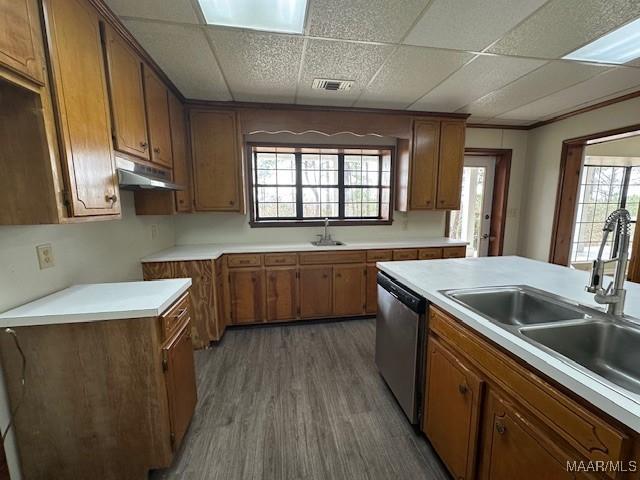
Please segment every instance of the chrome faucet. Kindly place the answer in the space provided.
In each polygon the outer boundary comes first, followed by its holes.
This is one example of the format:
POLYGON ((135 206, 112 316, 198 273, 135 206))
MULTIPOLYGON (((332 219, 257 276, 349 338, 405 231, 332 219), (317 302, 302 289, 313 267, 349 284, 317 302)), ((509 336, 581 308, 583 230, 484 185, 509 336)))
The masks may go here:
POLYGON ((317 246, 334 246, 343 245, 343 243, 332 239, 332 237, 328 230, 329 224, 329 218, 324 218, 324 233, 316 235, 321 238, 311 243, 317 246))
POLYGON ((617 316, 623 316, 626 291, 623 287, 626 275, 631 218, 628 210, 622 208, 616 210, 609 215, 605 221, 603 229, 603 236, 597 259, 593 261, 590 283, 586 288, 587 292, 595 293, 595 302, 608 305, 607 313, 617 316), (609 234, 618 228, 619 236, 618 256, 607 260, 602 259, 603 252, 609 234), (615 278, 607 288, 603 288, 604 271, 606 264, 616 262, 615 278))

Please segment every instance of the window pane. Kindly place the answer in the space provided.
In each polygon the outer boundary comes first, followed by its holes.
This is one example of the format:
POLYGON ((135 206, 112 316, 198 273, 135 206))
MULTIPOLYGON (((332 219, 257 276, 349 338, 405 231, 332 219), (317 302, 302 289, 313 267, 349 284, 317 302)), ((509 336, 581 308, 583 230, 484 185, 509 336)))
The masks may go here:
POLYGON ((293 185, 296 183, 295 178, 295 170, 277 170, 277 175, 278 185, 293 185))
POLYGON ((383 204, 386 203, 388 204, 390 200, 390 189, 388 188, 383 188, 382 191, 382 202, 383 204))
POLYGON ((303 216, 306 217, 320 217, 320 204, 304 204, 303 207, 303 216))
POLYGON ((277 156, 277 168, 284 170, 295 170, 295 154, 288 154, 278 153, 277 156))
POLYGON ((379 190, 376 188, 365 188, 367 189, 363 189, 363 201, 366 202, 378 202, 379 198, 379 190))
POLYGON ((296 191, 295 187, 278 187, 277 192, 277 201, 287 203, 285 202, 290 202, 295 203, 296 199, 296 191))
POLYGON ((361 161, 362 157, 358 156, 345 155, 344 166, 345 170, 352 171, 360 171, 362 166, 362 162, 361 161))
POLYGON ((276 154, 272 153, 257 153, 256 168, 259 169, 276 169, 276 154))
POLYGON ((277 177, 276 170, 257 170, 257 184, 268 184, 273 185, 277 183, 277 177))
POLYGON ((322 204, 321 207, 321 217, 337 217, 339 212, 339 207, 337 203, 331 203, 327 204, 322 204))
POLYGON ((320 170, 302 170, 302 185, 320 185, 320 170))
POLYGON ((295 203, 279 203, 278 206, 278 216, 281 217, 295 217, 296 215, 296 208, 295 203))
POLYGON ((277 201, 277 187, 258 187, 258 202, 273 202, 277 201))
POLYGON ((348 217, 358 217, 362 216, 362 204, 360 203, 345 203, 345 216, 348 217))
POLYGON ((277 217, 277 203, 259 203, 259 216, 265 218, 270 218, 277 217))
POLYGON ((322 171, 320 172, 321 182, 319 182, 323 185, 337 185, 338 183, 338 171, 322 171))
POLYGON ((321 160, 321 169, 324 170, 338 170, 338 155, 322 155, 321 160))
POLYGON ((378 172, 380 167, 379 162, 379 158, 376 156, 363 156, 362 159, 362 170, 365 172, 378 172))
POLYGON ((390 172, 382 172, 381 183, 384 186, 390 186, 390 172))
POLYGON ((302 199, 303 203, 320 203, 320 188, 314 188, 306 187, 302 189, 302 199))
POLYGON ((345 185, 362 185, 362 175, 360 171, 345 171, 345 185))
POLYGON ((379 183, 379 173, 377 172, 363 172, 363 184, 368 185, 378 185, 379 183))
POLYGON ((324 203, 337 203, 339 200, 339 188, 321 188, 321 201, 324 203))
POLYGON ((390 172, 391 168, 391 161, 390 156, 384 155, 382 161, 382 171, 385 172, 390 172))
POLYGON ((320 155, 314 154, 302 154, 302 170, 320 170, 320 155))
POLYGON ((379 207, 378 203, 364 203, 362 206, 362 215, 366 217, 377 217, 378 215, 378 207, 379 207))
POLYGON ((364 189, 358 188, 346 188, 345 191, 345 202, 348 203, 354 203, 358 202, 358 203, 362 201, 362 190, 364 189))

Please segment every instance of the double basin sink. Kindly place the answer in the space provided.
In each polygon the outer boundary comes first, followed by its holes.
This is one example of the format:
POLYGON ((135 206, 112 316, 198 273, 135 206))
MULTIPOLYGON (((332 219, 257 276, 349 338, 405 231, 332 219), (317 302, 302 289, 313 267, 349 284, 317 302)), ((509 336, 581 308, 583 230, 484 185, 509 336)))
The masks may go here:
POLYGON ((636 394, 640 394, 640 325, 631 320, 612 317, 598 310, 580 305, 549 293, 527 286, 506 286, 442 291, 445 295, 467 308, 558 358, 592 374, 636 394))

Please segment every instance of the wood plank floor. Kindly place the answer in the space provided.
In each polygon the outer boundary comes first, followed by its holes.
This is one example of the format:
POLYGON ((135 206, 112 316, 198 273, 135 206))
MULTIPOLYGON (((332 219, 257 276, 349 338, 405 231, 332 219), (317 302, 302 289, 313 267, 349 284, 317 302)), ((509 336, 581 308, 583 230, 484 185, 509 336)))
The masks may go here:
POLYGON ((424 479, 445 480, 450 478, 424 438, 415 433, 378 373, 374 363, 375 319, 343 321, 228 330, 219 346, 196 352, 199 399, 196 412, 182 448, 170 470, 152 472, 152 479, 275 479, 424 479))

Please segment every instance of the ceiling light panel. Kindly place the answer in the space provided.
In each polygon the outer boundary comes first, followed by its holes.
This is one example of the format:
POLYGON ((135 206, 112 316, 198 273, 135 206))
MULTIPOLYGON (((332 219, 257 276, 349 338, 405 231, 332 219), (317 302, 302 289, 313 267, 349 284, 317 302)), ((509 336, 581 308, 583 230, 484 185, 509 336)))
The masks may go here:
POLYGON ((514 57, 506 57, 487 55, 479 55, 473 60, 412 105, 409 109, 416 110, 454 111, 493 91, 502 87, 543 65, 547 61, 526 59, 514 57))
POLYGON ((407 46, 402 46, 396 51, 367 88, 355 106, 361 107, 384 108, 405 108, 419 98, 473 58, 473 54, 462 52, 407 46))
POLYGON ((221 28, 210 28, 206 30, 213 43, 216 54, 235 100, 242 101, 293 103, 294 99, 304 40, 300 36, 221 28))
POLYGON ((490 2, 483 0, 434 0, 425 13, 409 33, 404 43, 414 45, 476 51, 480 51, 499 38, 544 4, 548 0, 494 0, 490 2))
POLYGON ((557 59, 616 28, 640 17, 640 2, 636 0, 551 0, 487 50, 492 53, 509 55, 528 56, 557 59))
POLYGON ((200 28, 195 26, 171 25, 145 21, 125 20, 125 25, 143 47, 153 58, 186 98, 227 101, 232 99, 205 35, 200 28))
POLYGON ((640 57, 640 18, 639 18, 611 32, 567 55, 562 58, 573 60, 623 64, 640 57))
POLYGON ((319 37, 365 41, 373 41, 394 43, 399 42, 418 16, 430 1, 428 0, 314 0, 309 5, 308 28, 310 35, 319 37))
POLYGON ((302 34, 304 29, 304 22, 307 5, 307 0, 198 0, 207 24, 267 31, 302 34))

